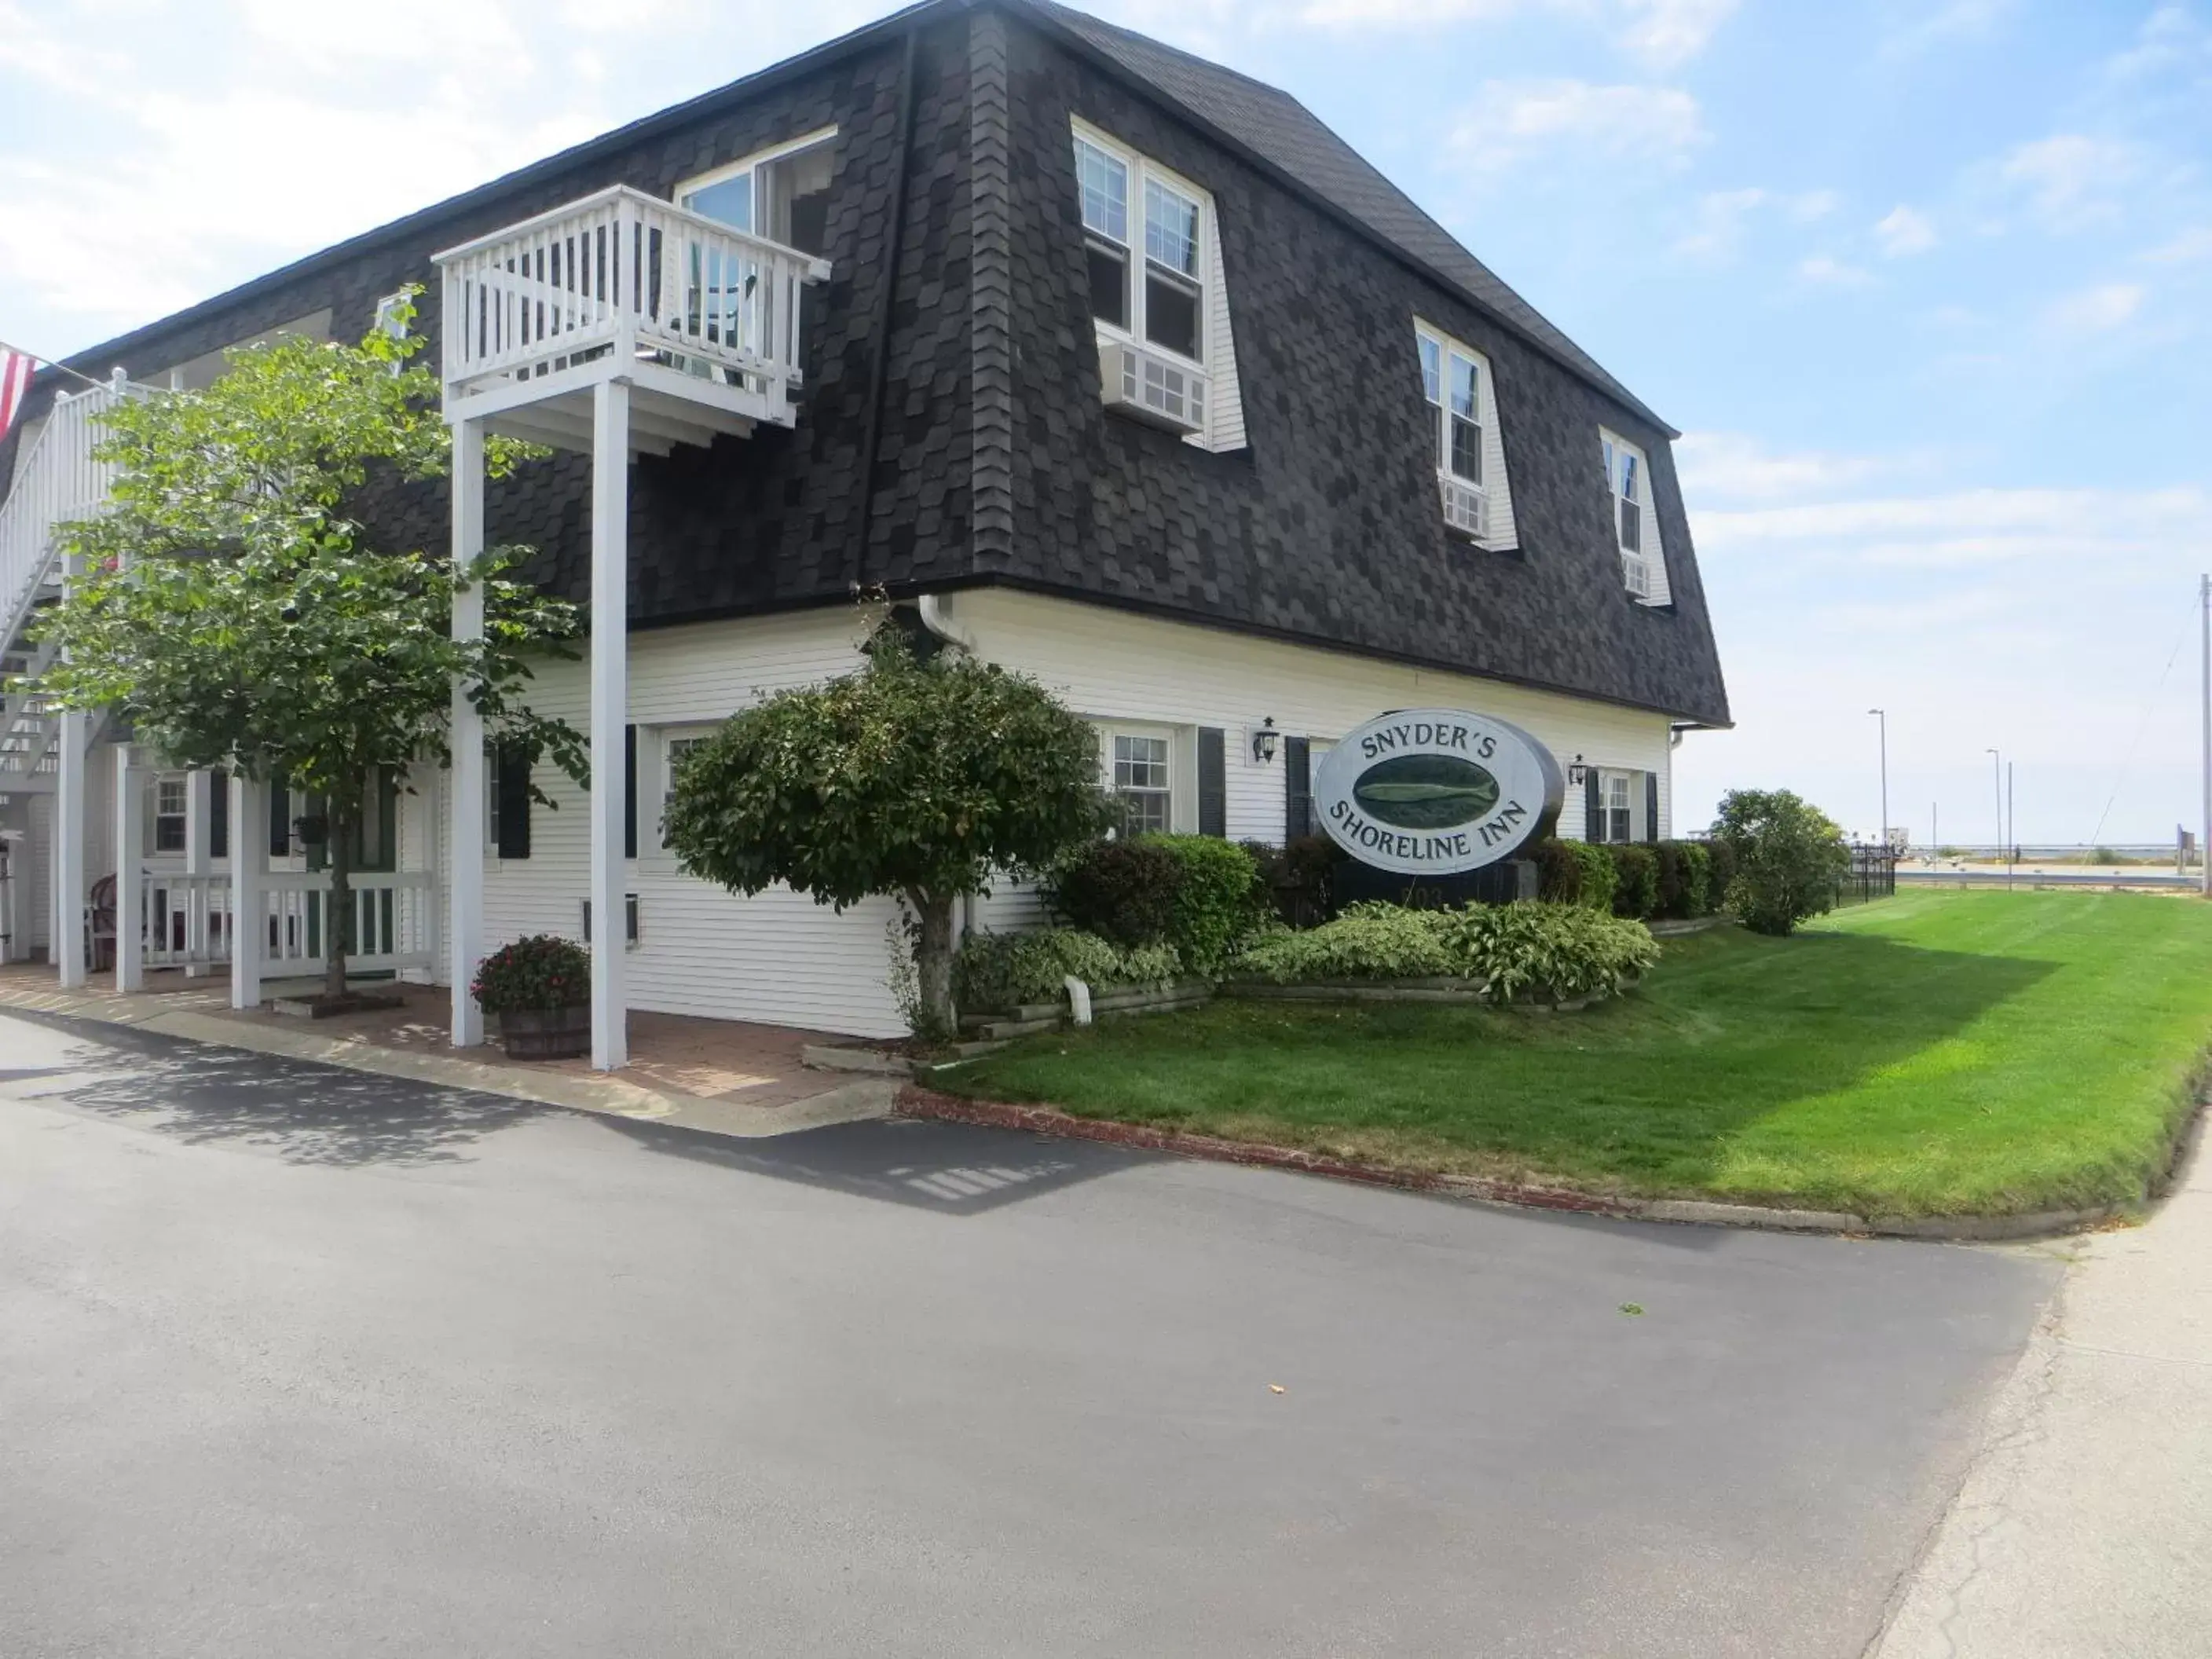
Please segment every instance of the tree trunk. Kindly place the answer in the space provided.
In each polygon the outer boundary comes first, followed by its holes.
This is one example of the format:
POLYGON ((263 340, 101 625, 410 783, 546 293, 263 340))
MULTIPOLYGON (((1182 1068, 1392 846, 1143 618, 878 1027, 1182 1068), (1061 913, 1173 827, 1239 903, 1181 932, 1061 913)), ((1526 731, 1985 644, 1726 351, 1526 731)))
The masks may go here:
MULTIPOLYGON (((353 830, 356 808, 347 804, 342 789, 331 794, 325 817, 326 851, 329 885, 325 901, 325 996, 342 999, 347 989, 347 965, 352 943, 353 902, 350 882, 353 830)), ((356 802, 362 793, 359 784, 355 785, 356 802)))
POLYGON ((916 1035, 927 1039, 948 1040, 958 1031, 951 986, 953 918, 954 897, 949 894, 914 893, 909 897, 920 921, 915 949, 921 1018, 916 1035))

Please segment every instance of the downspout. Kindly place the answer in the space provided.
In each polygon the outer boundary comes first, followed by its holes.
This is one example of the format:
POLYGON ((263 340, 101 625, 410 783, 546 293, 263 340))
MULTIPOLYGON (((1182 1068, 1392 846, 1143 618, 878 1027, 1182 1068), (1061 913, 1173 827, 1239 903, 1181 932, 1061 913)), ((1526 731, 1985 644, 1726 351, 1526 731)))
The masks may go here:
POLYGON ((871 364, 861 453, 860 520, 851 556, 851 580, 855 589, 860 586, 872 524, 876 493, 874 476, 879 453, 893 302, 897 284, 904 234, 915 118, 915 85, 918 29, 911 24, 905 32, 898 118, 899 137, 887 244, 872 336, 871 364))

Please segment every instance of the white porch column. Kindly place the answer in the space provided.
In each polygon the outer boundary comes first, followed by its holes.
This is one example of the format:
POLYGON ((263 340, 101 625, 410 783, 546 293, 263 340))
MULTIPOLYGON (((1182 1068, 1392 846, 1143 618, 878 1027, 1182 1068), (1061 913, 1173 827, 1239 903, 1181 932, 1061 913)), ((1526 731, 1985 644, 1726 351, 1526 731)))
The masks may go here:
POLYGON ((55 929, 51 958, 58 965, 58 983, 63 989, 82 988, 87 981, 87 842, 88 828, 86 797, 88 716, 80 711, 64 711, 57 715, 58 753, 53 854, 55 929))
MULTIPOLYGON (((446 876, 450 936, 451 1042, 459 1048, 484 1042, 483 1018, 469 991, 475 969, 485 952, 483 918, 487 772, 483 721, 462 684, 455 684, 449 720, 451 768, 447 793, 449 862, 446 876)), ((458 572, 483 550, 484 472, 482 422, 464 419, 455 424, 453 435, 452 559, 458 572)), ((454 597, 452 631, 456 641, 477 639, 483 632, 483 603, 480 584, 454 597)))
POLYGON ((212 874, 213 789, 217 785, 212 773, 203 770, 186 774, 186 801, 185 872, 192 879, 185 884, 186 977, 203 977, 209 972, 207 963, 213 954, 209 885, 204 878, 212 874))
POLYGON ((134 765, 134 747, 127 743, 115 746, 115 790, 116 927, 114 970, 117 992, 134 992, 143 988, 144 896, 143 876, 144 835, 144 771, 134 765))
POLYGON ((630 387, 626 381, 600 381, 594 392, 592 521, 590 742, 591 761, 590 895, 592 938, 592 1061, 596 1069, 612 1070, 626 1066, 624 842, 627 642, 627 500, 630 387))
POLYGON ((232 1006, 236 1009, 258 1009, 262 1000, 261 981, 268 927, 264 878, 268 854, 270 813, 267 784, 234 773, 229 780, 231 896, 230 900, 232 1006))

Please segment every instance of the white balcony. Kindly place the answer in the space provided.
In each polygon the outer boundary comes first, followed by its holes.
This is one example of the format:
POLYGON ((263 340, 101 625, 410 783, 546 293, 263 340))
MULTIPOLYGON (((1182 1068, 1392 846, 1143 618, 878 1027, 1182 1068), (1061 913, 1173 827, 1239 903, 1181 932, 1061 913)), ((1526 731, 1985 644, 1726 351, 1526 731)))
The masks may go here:
POLYGON ((445 413, 451 422, 479 419, 488 429, 564 448, 592 449, 593 387, 617 380, 630 387, 628 450, 665 454, 676 443, 706 445, 718 434, 748 434, 757 424, 793 425, 794 394, 802 384, 801 292, 830 275, 828 263, 623 185, 612 187, 435 256, 442 276, 445 413))

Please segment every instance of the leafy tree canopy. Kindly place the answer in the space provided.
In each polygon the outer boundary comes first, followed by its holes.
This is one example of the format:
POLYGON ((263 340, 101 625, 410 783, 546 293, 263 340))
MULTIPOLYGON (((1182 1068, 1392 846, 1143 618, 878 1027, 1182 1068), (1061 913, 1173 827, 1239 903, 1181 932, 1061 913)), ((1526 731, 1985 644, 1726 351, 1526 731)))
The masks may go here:
POLYGON ((1828 817, 1790 791, 1738 790, 1723 797, 1711 835, 1734 852, 1736 871, 1728 888, 1727 901, 1745 925, 1756 932, 1786 936, 1802 921, 1832 908, 1837 878, 1849 868, 1850 854, 1839 829, 1828 817))
POLYGON ((933 1036, 951 1030, 951 904, 962 895, 983 891, 994 872, 1033 875, 1101 830, 1109 819, 1097 783, 1097 738, 1089 725, 1030 678, 949 653, 921 662, 888 629, 878 635, 863 670, 820 686, 781 693, 734 717, 687 757, 677 780, 665 830, 686 871, 746 895, 780 881, 839 908, 878 894, 902 897, 915 917, 920 1030, 933 1036))

